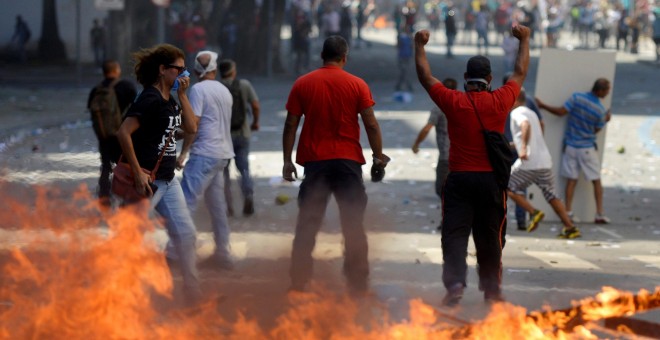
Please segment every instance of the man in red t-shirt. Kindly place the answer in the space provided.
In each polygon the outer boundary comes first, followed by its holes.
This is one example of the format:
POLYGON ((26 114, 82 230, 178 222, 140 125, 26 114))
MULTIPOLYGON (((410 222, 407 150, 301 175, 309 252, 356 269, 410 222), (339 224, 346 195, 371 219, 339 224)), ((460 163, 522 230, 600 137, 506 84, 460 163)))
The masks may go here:
POLYGON ((479 287, 484 293, 484 297, 487 302, 504 300, 501 294, 502 252, 506 227, 506 191, 498 185, 488 157, 484 137, 478 115, 485 129, 503 132, 506 118, 516 99, 527 73, 529 61, 529 28, 517 25, 512 27, 512 33, 520 42, 514 72, 505 85, 494 91, 489 91, 492 79, 490 62, 486 57, 476 56, 469 59, 464 77, 465 81, 465 93, 448 89, 432 75, 424 48, 431 34, 425 30, 418 32, 415 37, 415 61, 420 82, 435 103, 446 114, 450 141, 449 164, 450 172, 443 188, 442 210, 443 218, 441 233, 443 254, 443 282, 448 292, 442 303, 452 306, 459 302, 466 286, 467 270, 466 258, 469 236, 472 231, 477 253, 479 287))
POLYGON ((313 264, 312 253, 330 195, 334 193, 340 212, 345 248, 344 270, 351 293, 361 294, 367 291, 369 270, 367 255, 368 246, 363 224, 367 198, 363 182, 361 166, 365 161, 360 143, 360 128, 357 114, 361 116, 373 154, 374 169, 383 172, 389 158, 382 153, 382 142, 380 129, 373 110, 374 102, 369 88, 363 80, 342 70, 347 61, 348 45, 345 39, 339 36, 330 36, 325 40, 322 52, 323 66, 299 78, 292 87, 286 106, 288 112, 283 133, 283 152, 284 156, 283 179, 293 181, 297 173, 291 158, 297 130, 301 117, 305 117, 297 149, 296 162, 305 168, 305 174, 298 196, 299 211, 293 245, 290 273, 292 283, 291 290, 303 291, 311 278, 313 264))

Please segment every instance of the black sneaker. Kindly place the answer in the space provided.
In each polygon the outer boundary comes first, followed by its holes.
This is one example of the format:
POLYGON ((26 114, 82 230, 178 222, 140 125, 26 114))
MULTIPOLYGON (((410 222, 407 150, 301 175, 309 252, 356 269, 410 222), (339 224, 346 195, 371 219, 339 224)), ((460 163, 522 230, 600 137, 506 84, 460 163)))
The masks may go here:
POLYGON ((447 289, 447 292, 445 296, 442 301, 443 305, 451 307, 456 306, 460 301, 463 295, 464 288, 462 283, 456 283, 447 289))
POLYGON ((246 198, 244 201, 243 211, 243 215, 246 216, 250 216, 254 214, 254 203, 252 198, 246 198))
POLYGON ((232 271, 234 268, 234 262, 230 259, 226 259, 218 260, 215 256, 211 256, 206 259, 200 262, 199 263, 198 267, 202 269, 209 269, 219 271, 223 270, 232 271))

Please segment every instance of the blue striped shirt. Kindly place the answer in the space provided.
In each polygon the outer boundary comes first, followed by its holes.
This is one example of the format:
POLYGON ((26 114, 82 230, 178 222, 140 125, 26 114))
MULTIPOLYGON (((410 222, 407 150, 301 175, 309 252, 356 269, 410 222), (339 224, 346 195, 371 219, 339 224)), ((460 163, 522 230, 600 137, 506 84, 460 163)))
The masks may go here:
POLYGON ((606 110, 601 103, 599 98, 591 92, 585 93, 575 93, 565 102, 564 107, 569 111, 567 125, 564 137, 564 143, 575 148, 588 148, 596 146, 596 133, 599 129, 603 128, 606 122, 606 110))

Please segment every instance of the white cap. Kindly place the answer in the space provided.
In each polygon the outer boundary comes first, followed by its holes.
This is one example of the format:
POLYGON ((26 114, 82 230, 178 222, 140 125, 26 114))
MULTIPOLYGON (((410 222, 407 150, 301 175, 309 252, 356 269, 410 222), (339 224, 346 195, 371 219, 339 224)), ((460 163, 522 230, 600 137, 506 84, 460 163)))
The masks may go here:
POLYGON ((194 69, 201 79, 203 77, 208 73, 217 70, 217 63, 218 55, 216 52, 208 51, 200 51, 196 56, 194 65, 194 69), (205 67, 200 64, 198 60, 200 56, 205 54, 210 55, 210 59, 208 65, 205 67))

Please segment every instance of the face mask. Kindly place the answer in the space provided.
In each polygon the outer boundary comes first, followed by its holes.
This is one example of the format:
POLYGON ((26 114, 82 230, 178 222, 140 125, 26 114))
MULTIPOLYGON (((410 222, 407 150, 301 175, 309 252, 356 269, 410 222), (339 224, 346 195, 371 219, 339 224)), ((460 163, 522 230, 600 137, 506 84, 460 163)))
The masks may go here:
POLYGON ((190 73, 186 70, 184 70, 175 80, 174 84, 172 88, 172 91, 177 91, 179 87, 179 83, 178 79, 184 77, 190 76, 190 73))

